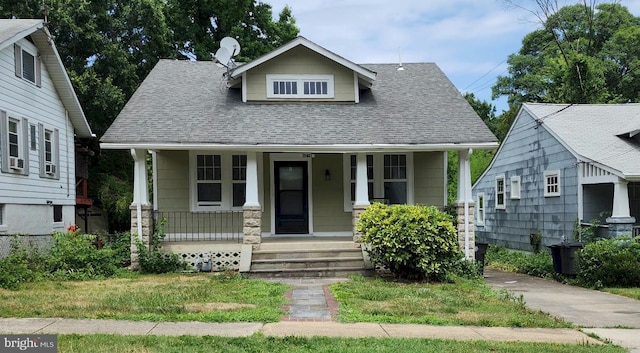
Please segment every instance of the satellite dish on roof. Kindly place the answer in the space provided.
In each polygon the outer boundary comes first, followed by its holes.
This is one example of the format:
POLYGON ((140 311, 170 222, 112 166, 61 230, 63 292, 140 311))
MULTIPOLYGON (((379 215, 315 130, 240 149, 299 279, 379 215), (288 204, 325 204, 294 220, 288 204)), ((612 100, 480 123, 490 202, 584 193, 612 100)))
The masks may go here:
POLYGON ((232 57, 233 57, 239 54, 241 49, 240 45, 237 40, 231 37, 225 37, 221 40, 220 45, 221 48, 225 48, 228 50, 232 57))
POLYGON ((231 59, 231 53, 227 48, 223 47, 222 47, 218 49, 214 55, 214 57, 218 63, 226 67, 228 67, 231 59))

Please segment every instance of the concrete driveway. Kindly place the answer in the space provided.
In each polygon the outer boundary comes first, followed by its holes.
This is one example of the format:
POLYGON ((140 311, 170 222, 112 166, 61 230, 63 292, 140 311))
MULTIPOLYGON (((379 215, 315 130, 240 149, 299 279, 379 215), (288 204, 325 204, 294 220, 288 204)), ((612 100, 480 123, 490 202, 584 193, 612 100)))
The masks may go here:
POLYGON ((582 327, 584 332, 594 333, 615 343, 627 348, 632 352, 640 352, 640 301, 620 296, 588 289, 563 284, 558 282, 525 275, 485 269, 485 282, 496 290, 505 289, 517 297, 522 296, 526 304, 530 309, 539 310, 582 327))

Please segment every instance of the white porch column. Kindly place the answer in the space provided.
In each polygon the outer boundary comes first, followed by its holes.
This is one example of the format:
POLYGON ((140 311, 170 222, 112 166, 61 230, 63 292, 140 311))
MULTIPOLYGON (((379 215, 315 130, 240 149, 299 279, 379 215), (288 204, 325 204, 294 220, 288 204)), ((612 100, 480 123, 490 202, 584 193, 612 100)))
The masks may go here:
MULTIPOLYGON (((367 167, 366 154, 364 153, 358 153, 356 156, 356 187, 355 198, 352 213, 352 229, 354 242, 356 246, 360 246, 362 234, 357 231, 357 225, 361 215, 370 204, 369 200, 368 189, 367 167)), ((349 173, 349 171, 345 169, 345 173, 349 173)))
POLYGON ((624 180, 619 180, 613 183, 614 185, 614 191, 612 217, 617 218, 630 217, 630 210, 628 190, 628 182, 624 180))
POLYGON ((131 149, 131 154, 134 160, 134 188, 133 201, 130 207, 131 213, 131 234, 136 234, 138 237, 131 239, 131 268, 135 270, 139 269, 138 241, 148 248, 150 244, 150 237, 153 231, 153 212, 152 207, 149 202, 148 193, 147 173, 146 162, 146 149, 131 149))
POLYGON ((244 207, 260 207, 259 199, 258 184, 258 176, 257 159, 256 152, 247 152, 246 179, 246 197, 244 207))
POLYGON ((474 225, 473 214, 474 202, 472 197, 471 186, 470 159, 472 149, 467 149, 458 151, 459 164, 458 169, 458 187, 456 207, 458 218, 458 238, 460 245, 463 249, 465 258, 470 259, 475 257, 474 225))
POLYGON ((243 243, 252 245, 254 249, 258 249, 261 243, 262 226, 261 228, 262 210, 259 198, 257 156, 256 152, 248 151, 247 156, 245 195, 245 203, 243 206, 243 243))
POLYGON ((367 164, 366 158, 366 154, 362 153, 358 153, 356 156, 356 190, 355 197, 354 206, 366 206, 370 205, 368 191, 367 164))

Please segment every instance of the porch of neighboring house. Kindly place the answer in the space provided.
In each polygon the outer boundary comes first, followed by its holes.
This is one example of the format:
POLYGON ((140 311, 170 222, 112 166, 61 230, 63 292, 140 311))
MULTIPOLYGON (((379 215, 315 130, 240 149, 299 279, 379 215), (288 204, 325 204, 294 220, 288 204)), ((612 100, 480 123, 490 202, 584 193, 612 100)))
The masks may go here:
POLYGON ((578 213, 581 217, 581 225, 585 228, 596 224, 595 235, 602 238, 610 238, 623 235, 640 236, 640 182, 624 180, 594 165, 582 162, 578 171, 580 184, 578 199, 579 208, 578 213))
MULTIPOLYGON (((242 206, 229 209, 208 211, 176 210, 182 201, 167 199, 157 191, 158 185, 163 190, 163 183, 170 183, 176 193, 189 193, 188 189, 180 190, 180 178, 163 170, 190 169, 175 163, 183 163, 188 152, 172 150, 161 155, 158 151, 153 153, 154 207, 148 200, 146 173, 146 150, 131 150, 135 163, 134 201, 131 206, 132 216, 132 234, 142 234, 143 242, 147 242, 154 224, 162 226, 164 232, 163 251, 177 253, 195 269, 201 271, 236 270, 260 277, 297 276, 346 276, 353 273, 367 273, 373 269, 355 227, 360 215, 372 201, 384 201, 391 203, 392 194, 374 185, 371 158, 365 153, 354 153, 352 158, 343 158, 344 153, 272 153, 244 151, 240 187, 230 187, 231 192, 242 189, 242 206), (170 181, 162 180, 162 174, 171 174, 170 181), (343 189, 352 196, 343 195, 343 189)), ((404 176, 398 189, 406 188, 409 203, 446 205, 446 153, 442 151, 411 154, 410 177, 404 176), (437 159, 437 170, 432 173, 420 163, 431 158, 437 159), (432 202, 424 193, 435 191, 440 193, 438 201, 432 202), (435 188, 431 180, 436 174, 441 188, 435 188)), ((462 150, 460 154, 458 200, 458 225, 460 245, 468 259, 474 257, 473 211, 469 163, 470 150, 462 150)), ((235 207, 238 197, 229 196, 229 204, 235 207)))

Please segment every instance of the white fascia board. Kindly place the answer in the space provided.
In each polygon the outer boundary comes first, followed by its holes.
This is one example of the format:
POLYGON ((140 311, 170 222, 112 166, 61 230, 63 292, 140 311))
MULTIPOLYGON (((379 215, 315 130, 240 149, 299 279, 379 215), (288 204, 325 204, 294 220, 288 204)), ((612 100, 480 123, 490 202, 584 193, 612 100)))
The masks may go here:
POLYGON ((302 45, 313 51, 330 59, 354 71, 371 83, 376 80, 376 73, 350 61, 316 44, 301 36, 300 36, 295 39, 285 44, 269 53, 262 56, 246 64, 240 66, 233 70, 231 74, 231 78, 236 78, 241 74, 296 47, 297 45, 302 45))
POLYGON ((248 145, 212 144, 193 144, 171 143, 100 143, 102 149, 137 149, 160 150, 245 150, 271 152, 303 152, 307 153, 320 152, 335 152, 343 153, 366 152, 392 151, 397 152, 430 151, 439 151, 477 149, 492 149, 498 147, 497 142, 488 142, 484 143, 453 144, 386 144, 338 145, 248 145))

